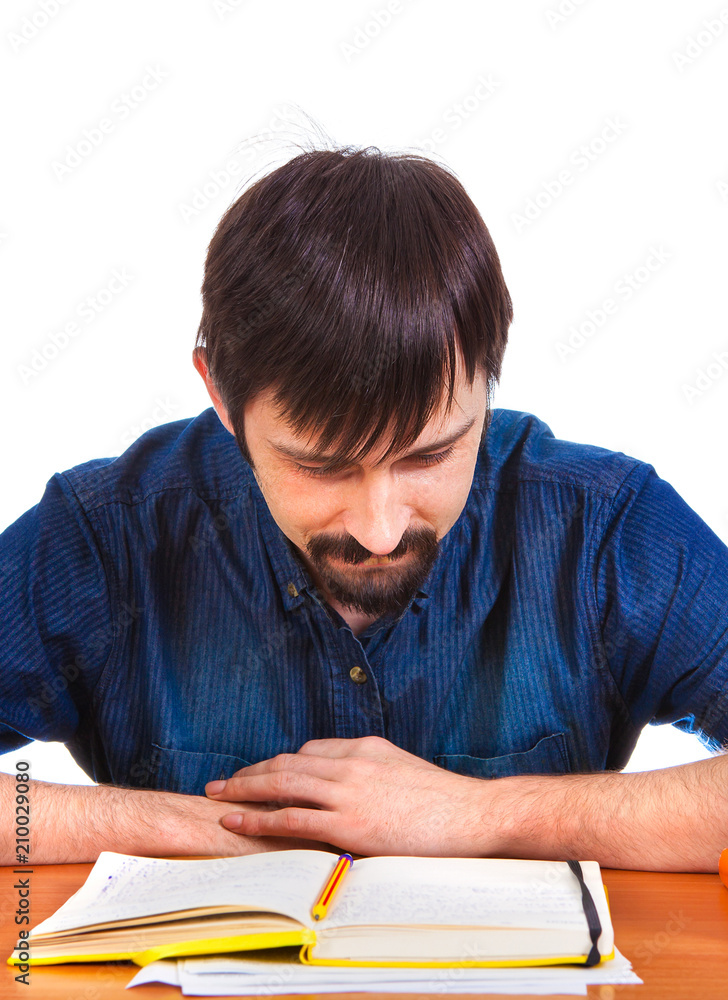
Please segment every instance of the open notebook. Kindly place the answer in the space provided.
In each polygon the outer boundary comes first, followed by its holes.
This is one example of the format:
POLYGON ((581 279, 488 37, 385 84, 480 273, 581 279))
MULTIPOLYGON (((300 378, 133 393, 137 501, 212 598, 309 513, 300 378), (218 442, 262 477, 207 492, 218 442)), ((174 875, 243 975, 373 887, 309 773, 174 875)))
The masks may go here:
POLYGON ((323 919, 316 921, 311 912, 338 859, 328 851, 291 850, 220 859, 165 860, 102 852, 83 886, 50 917, 32 929, 29 939, 31 964, 129 959, 140 965, 168 956, 195 955, 301 945, 301 961, 316 964, 451 966, 589 964, 614 956, 613 928, 598 864, 498 859, 403 857, 360 858, 348 869, 323 919))

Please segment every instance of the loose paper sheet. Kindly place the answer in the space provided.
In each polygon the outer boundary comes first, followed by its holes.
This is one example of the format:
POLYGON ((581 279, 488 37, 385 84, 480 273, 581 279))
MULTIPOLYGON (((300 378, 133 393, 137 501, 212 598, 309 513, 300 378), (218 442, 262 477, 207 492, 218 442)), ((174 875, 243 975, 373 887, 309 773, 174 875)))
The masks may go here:
POLYGON ((162 982, 181 986, 184 995, 199 996, 302 994, 348 992, 442 993, 446 994, 495 992, 510 994, 527 993, 536 995, 561 994, 586 996, 588 984, 640 985, 642 981, 632 971, 630 962, 616 949, 614 959, 594 968, 576 967, 545 967, 537 969, 508 968, 492 969, 463 968, 425 969, 349 969, 300 965, 291 949, 276 949, 276 955, 256 952, 255 956, 227 955, 153 963, 140 970, 128 987, 150 982, 162 982))

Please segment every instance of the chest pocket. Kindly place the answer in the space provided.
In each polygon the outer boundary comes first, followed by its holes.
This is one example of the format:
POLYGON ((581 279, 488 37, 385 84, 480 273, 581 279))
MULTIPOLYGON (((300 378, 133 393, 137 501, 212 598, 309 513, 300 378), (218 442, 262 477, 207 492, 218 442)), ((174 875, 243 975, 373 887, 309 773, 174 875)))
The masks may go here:
POLYGON ((432 758, 435 764, 448 770, 470 776, 486 778, 495 778, 529 774, 563 774, 571 771, 568 743, 564 733, 557 733, 542 738, 531 748, 525 751, 488 758, 482 758, 465 755, 439 755, 432 758))
POLYGON ((237 770, 249 765, 248 761, 233 755, 176 750, 151 744, 148 759, 142 773, 135 773, 135 767, 130 769, 130 779, 136 786, 204 796, 206 783, 221 778, 228 778, 237 770))

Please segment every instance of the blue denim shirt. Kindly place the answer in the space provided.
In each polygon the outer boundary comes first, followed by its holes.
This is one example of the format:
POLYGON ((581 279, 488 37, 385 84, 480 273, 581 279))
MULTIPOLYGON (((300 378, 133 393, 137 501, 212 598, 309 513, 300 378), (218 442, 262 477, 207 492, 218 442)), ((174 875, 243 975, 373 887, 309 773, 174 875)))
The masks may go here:
POLYGON ((625 765, 644 724, 675 722, 715 748, 728 739, 728 548, 650 465, 616 452, 557 439, 543 421, 528 413, 497 409, 480 450, 466 506, 444 539, 431 573, 400 616, 380 618, 357 638, 341 616, 325 603, 288 539, 274 522, 249 466, 212 409, 147 431, 119 457, 93 460, 50 478, 40 502, 0 534, 0 751, 20 747, 31 739, 63 741, 83 769, 97 781, 202 794, 205 782, 281 752, 294 752, 308 739, 376 734, 444 768, 480 777, 618 769, 625 765), (349 676, 355 665, 367 675, 361 684, 349 676))

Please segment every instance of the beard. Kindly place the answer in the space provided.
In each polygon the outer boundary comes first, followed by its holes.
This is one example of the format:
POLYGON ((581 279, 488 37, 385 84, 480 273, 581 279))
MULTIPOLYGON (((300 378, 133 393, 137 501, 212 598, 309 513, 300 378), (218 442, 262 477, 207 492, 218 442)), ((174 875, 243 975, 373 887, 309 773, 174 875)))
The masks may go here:
POLYGON ((397 615, 403 611, 428 575, 439 553, 439 543, 435 530, 419 527, 406 531, 396 548, 388 555, 388 561, 377 565, 362 565, 372 554, 349 535, 344 538, 319 535, 311 539, 306 548, 307 554, 323 587, 331 598, 341 605, 361 614, 379 617, 390 614, 397 615))

